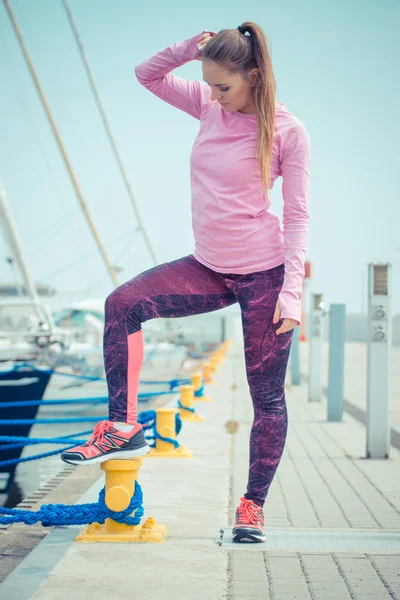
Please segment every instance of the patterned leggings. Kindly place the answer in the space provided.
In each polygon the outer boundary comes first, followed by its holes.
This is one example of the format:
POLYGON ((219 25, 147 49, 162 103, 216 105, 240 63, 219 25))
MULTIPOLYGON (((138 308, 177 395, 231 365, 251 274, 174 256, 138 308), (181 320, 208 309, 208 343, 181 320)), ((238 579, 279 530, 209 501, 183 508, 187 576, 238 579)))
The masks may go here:
POLYGON ((149 319, 182 317, 215 311, 238 302, 241 309, 245 351, 246 372, 254 410, 254 418, 250 439, 250 467, 246 498, 263 505, 283 452, 287 431, 287 414, 284 390, 284 382, 293 330, 276 336, 280 323, 274 325, 272 321, 278 297, 283 283, 284 265, 251 274, 222 274, 213 271, 198 262, 192 255, 149 269, 117 288, 106 300, 106 318, 104 338, 104 357, 109 395, 109 420, 133 423, 137 420, 137 399, 140 371, 143 361, 143 344, 141 324, 149 319))

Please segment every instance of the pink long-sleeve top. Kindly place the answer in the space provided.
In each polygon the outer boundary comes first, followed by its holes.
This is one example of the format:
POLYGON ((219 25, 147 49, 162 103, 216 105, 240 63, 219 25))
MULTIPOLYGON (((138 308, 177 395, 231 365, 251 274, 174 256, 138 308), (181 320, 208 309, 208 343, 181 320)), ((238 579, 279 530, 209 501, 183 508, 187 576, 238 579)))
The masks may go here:
POLYGON ((210 87, 198 81, 189 81, 171 74, 172 70, 201 55, 196 45, 202 34, 198 34, 182 42, 176 43, 153 56, 134 68, 138 81, 155 95, 199 120, 200 128, 194 143, 190 159, 192 214, 192 224, 195 241, 194 258, 216 272, 242 274, 261 271, 285 264, 284 282, 279 297, 281 317, 301 321, 301 298, 307 240, 308 216, 307 207, 309 192, 310 166, 310 140, 304 124, 290 112, 285 104, 277 101, 274 142, 270 174, 270 189, 278 176, 282 176, 283 214, 283 233, 278 218, 270 209, 270 198, 262 180, 259 162, 256 156, 257 132, 256 115, 225 111, 217 101, 212 101, 210 87))

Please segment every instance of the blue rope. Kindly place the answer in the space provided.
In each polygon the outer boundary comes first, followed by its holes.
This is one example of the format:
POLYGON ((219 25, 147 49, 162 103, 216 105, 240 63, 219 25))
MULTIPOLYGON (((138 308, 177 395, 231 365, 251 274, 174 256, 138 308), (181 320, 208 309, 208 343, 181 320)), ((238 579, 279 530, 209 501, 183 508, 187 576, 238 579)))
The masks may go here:
POLYGON ((204 395, 204 380, 202 380, 202 383, 200 388, 196 391, 195 392, 195 397, 203 397, 204 395))
POLYGON ((93 430, 89 430, 76 434, 70 434, 70 435, 57 438, 28 438, 24 436, 0 436, 0 441, 7 444, 0 446, 0 450, 9 450, 7 449, 22 447, 30 445, 49 443, 50 444, 57 444, 70 443, 75 442, 75 445, 81 444, 86 442, 88 440, 72 439, 76 437, 74 436, 90 434, 93 430))
POLYGON ((181 385, 189 384, 191 381, 190 379, 173 379, 168 381, 162 380, 140 380, 140 384, 166 385, 170 385, 171 389, 175 388, 181 385))
MULTIPOLYGON (((24 442, 23 446, 28 446, 36 444, 61 444, 66 443, 68 444, 70 439, 76 437, 80 435, 86 435, 92 433, 92 429, 88 429, 85 431, 81 431, 78 433, 71 433, 67 435, 63 435, 57 438, 28 438, 23 435, 0 435, 0 442, 6 442, 8 446, 0 446, 0 450, 4 450, 12 447, 11 444, 13 442, 24 442)), ((82 440, 76 440, 76 439, 72 441, 78 442, 82 442, 82 440)))
POLYGON ((172 379, 169 383, 171 391, 172 390, 180 386, 181 385, 186 385, 191 383, 191 379, 172 379))
MULTIPOLYGON (((35 370, 39 370, 44 373, 56 374, 56 375, 78 379, 82 379, 90 381, 106 381, 106 378, 100 377, 94 377, 77 374, 67 373, 56 371, 52 369, 39 369, 35 366, 31 364, 27 363, 21 363, 15 366, 8 372, 14 372, 24 368, 30 368, 35 370)), ((190 383, 191 379, 173 379, 168 381, 152 380, 142 380, 138 383, 143 384, 155 384, 170 385, 171 390, 175 387, 189 383, 190 383)))
POLYGON ((138 398, 147 398, 155 396, 169 395, 177 393, 171 390, 169 391, 156 392, 152 392, 142 393, 138 394, 138 398))
MULTIPOLYGON (((68 404, 96 404, 108 403, 109 398, 107 396, 103 397, 92 397, 76 399, 52 400, 38 400, 20 401, 0 403, 0 408, 31 406, 63 405, 68 404)), ((164 391, 162 392, 150 392, 138 394, 138 399, 149 398, 156 396, 169 395, 176 393, 172 391, 164 391)))
POLYGON ((78 444, 74 443, 73 445, 70 445, 61 449, 56 450, 28 457, 22 458, 18 458, 0 461, 0 466, 6 466, 32 461, 38 459, 47 457, 55 455, 75 447, 78 444))
POLYGON ((108 403, 108 396, 103 397, 93 397, 77 399, 51 400, 30 400, 26 401, 4 402, 0 402, 0 408, 19 407, 49 405, 79 404, 94 403, 108 403))
MULTIPOLYGON (((152 430, 153 435, 145 435, 147 441, 150 447, 155 447, 157 439, 170 443, 177 449, 180 445, 178 441, 174 439, 166 437, 160 435, 156 429, 156 411, 152 410, 141 412, 138 416, 138 423, 142 424, 144 430, 147 431, 152 430)), ((175 416, 175 429, 177 436, 180 432, 182 425, 182 421, 177 413, 175 416)))
POLYGON ((178 407, 181 409, 183 409, 193 413, 195 412, 195 408, 190 408, 182 405, 179 399, 178 402, 178 407))
POLYGON ((24 447, 24 446, 42 443, 59 444, 68 444, 67 448, 64 447, 60 449, 23 458, 17 458, 0 461, 0 467, 4 466, 8 466, 51 456, 58 454, 66 450, 86 442, 86 440, 75 439, 75 436, 91 433, 92 430, 88 430, 80 433, 69 435, 68 437, 52 438, 26 438, 22 436, 0 436, 0 441, 5 442, 9 442, 18 441, 18 443, 12 443, 0 446, 0 451, 24 447))
MULTIPOLYGON (((84 444, 87 440, 74 439, 76 436, 91 433, 91 430, 56 438, 28 438, 21 436, 0 436, 0 442, 6 442, 5 445, 0 446, 0 451, 23 447, 29 445, 44 443, 55 444, 68 444, 68 447, 24 458, 17 458, 0 461, 0 467, 17 464, 51 456, 58 454, 79 445, 84 444)), ((142 424, 144 430, 150 433, 145 437, 150 446, 154 448, 157 439, 170 443, 177 449, 180 445, 177 439, 161 436, 156 429, 156 411, 150 410, 148 411, 142 411, 138 416, 138 423, 142 424)), ((175 426, 176 436, 180 433, 182 426, 182 422, 179 414, 175 414, 175 426)), ((16 421, 6 421, 7 424, 12 424, 16 421)), ((37 418, 34 423, 41 422, 37 418)), ((51 420, 43 420, 41 421, 52 422, 51 420)), ((97 416, 94 420, 98 420, 97 416)), ((0 420, 0 424, 4 423, 0 420)))
POLYGON ((108 418, 104 416, 96 417, 88 417, 72 418, 44 419, 31 419, 9 420, 0 420, 0 425, 4 426, 38 424, 68 423, 91 422, 96 422, 101 420, 105 420, 108 418))
POLYGON ((40 521, 44 527, 59 526, 82 525, 95 522, 103 524, 108 517, 119 523, 124 523, 128 525, 138 525, 144 513, 143 504, 143 496, 140 484, 136 480, 134 494, 128 507, 123 511, 115 512, 108 508, 105 503, 105 488, 100 491, 97 503, 75 505, 53 504, 42 505, 39 511, 30 511, 18 509, 0 507, 0 515, 5 515, 0 518, 0 523, 7 525, 14 523, 22 522, 30 526, 40 521), (131 515, 135 510, 135 516, 131 515))
POLYGON ((180 435, 179 434, 182 428, 182 421, 180 415, 177 413, 176 412, 175 419, 176 435, 180 435))

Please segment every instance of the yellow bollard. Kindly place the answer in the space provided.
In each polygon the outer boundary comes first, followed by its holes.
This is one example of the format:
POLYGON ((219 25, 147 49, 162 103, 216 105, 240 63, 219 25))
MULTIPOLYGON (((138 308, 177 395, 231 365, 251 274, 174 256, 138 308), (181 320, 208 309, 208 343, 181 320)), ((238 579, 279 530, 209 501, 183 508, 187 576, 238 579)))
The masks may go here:
POLYGON ((222 346, 221 350, 224 355, 228 352, 230 345, 229 343, 225 342, 224 343, 222 346))
POLYGON ((221 360, 220 359, 220 355, 217 353, 215 353, 211 355, 209 361, 210 363, 216 366, 220 364, 221 360))
POLYGON ((220 350, 219 350, 217 354, 217 356, 218 364, 222 364, 224 359, 224 352, 220 350))
MULTIPOLYGON (((176 440, 175 420, 175 416, 177 412, 178 408, 158 408, 156 411, 156 429, 161 436, 170 438, 176 440)), ((182 446, 175 448, 173 444, 162 440, 156 439, 156 447, 151 449, 149 453, 143 458, 160 457, 165 457, 188 458, 192 456, 192 451, 182 446)))
POLYGON ((221 354, 222 353, 217 352, 219 353, 215 353, 210 357, 209 362, 214 366, 214 370, 215 369, 223 363, 223 358, 221 354))
POLYGON ((180 416, 183 421, 204 421, 204 417, 201 416, 196 413, 185 409, 190 409, 194 408, 194 385, 186 385, 184 386, 180 386, 180 403, 185 408, 180 408, 180 416))
POLYGON ((212 378, 212 374, 214 369, 210 363, 208 363, 203 366, 203 374, 204 380, 206 384, 213 384, 214 382, 212 378))
POLYGON ((196 396, 196 392, 202 388, 203 382, 203 377, 201 373, 196 373, 191 376, 192 386, 193 384, 194 388, 195 393, 194 398, 195 402, 210 402, 211 398, 203 393, 201 396, 196 396))
POLYGON ((227 340, 222 344, 221 349, 224 354, 226 354, 230 347, 232 342, 230 341, 232 340, 227 340))
MULTIPOLYGON (((79 542, 131 542, 142 543, 146 542, 157 543, 163 542, 166 536, 166 529, 164 525, 159 524, 152 518, 148 518, 143 525, 130 525, 119 523, 108 517, 104 524, 94 523, 87 526, 75 539, 79 542)), ((105 471, 105 502, 108 508, 116 512, 123 511, 128 507, 134 492, 135 483, 138 479, 138 472, 143 463, 143 458, 139 457, 134 459, 120 460, 110 460, 101 464, 101 468, 105 471)))

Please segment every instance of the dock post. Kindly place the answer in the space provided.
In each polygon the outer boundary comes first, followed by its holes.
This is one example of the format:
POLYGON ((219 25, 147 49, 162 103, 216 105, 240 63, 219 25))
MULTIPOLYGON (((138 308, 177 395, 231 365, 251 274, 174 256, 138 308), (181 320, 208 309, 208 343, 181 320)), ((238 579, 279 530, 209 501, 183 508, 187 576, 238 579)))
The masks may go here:
POLYGON ((195 412, 194 403, 194 389, 195 389, 193 385, 185 385, 180 387, 180 416, 183 421, 204 421, 204 417, 200 416, 195 412))
MULTIPOLYGON (((129 525, 117 522, 110 518, 105 519, 105 524, 93 523, 85 528, 76 538, 76 542, 117 542, 156 543, 163 542, 166 536, 166 529, 164 525, 159 524, 151 517, 142 525, 129 525)), ((143 463, 143 458, 139 457, 134 459, 120 460, 110 460, 101 464, 101 468, 105 473, 105 503, 110 510, 117 512, 125 510, 130 504, 138 477, 139 470, 143 463)))
POLYGON ((213 375, 214 369, 213 367, 210 363, 206 363, 203 367, 203 375, 205 383, 209 384, 213 384, 214 382, 212 378, 212 373, 213 375))
POLYGON ((309 376, 308 399, 311 402, 320 402, 322 399, 322 368, 323 346, 323 329, 324 319, 323 298, 322 294, 312 294, 311 301, 311 324, 309 342, 309 376))
POLYGON ((211 364, 214 372, 217 368, 217 367, 221 365, 222 361, 222 357, 218 351, 216 352, 210 356, 209 360, 209 364, 211 364))
MULTIPOLYGON (((176 449, 173 443, 156 438, 155 443, 155 448, 151 448, 150 452, 142 458, 188 458, 192 456, 192 452, 191 450, 180 445, 176 449)), ((178 408, 168 408, 164 407, 156 409, 156 430, 162 437, 176 440, 176 431, 175 422, 178 408)))
POLYGON ((366 458, 383 459, 389 457, 390 447, 390 393, 389 389, 391 344, 392 340, 391 305, 391 264, 377 264, 369 263, 368 268, 368 344, 367 367, 366 458))
POLYGON ((212 399, 204 394, 204 386, 203 377, 201 373, 194 373, 191 377, 191 381, 194 388, 194 400, 197 402, 210 402, 212 399))
POLYGON ((345 332, 346 308, 344 304, 331 304, 329 312, 329 361, 328 384, 327 421, 340 422, 343 418, 343 401, 344 379, 345 343, 345 332))

